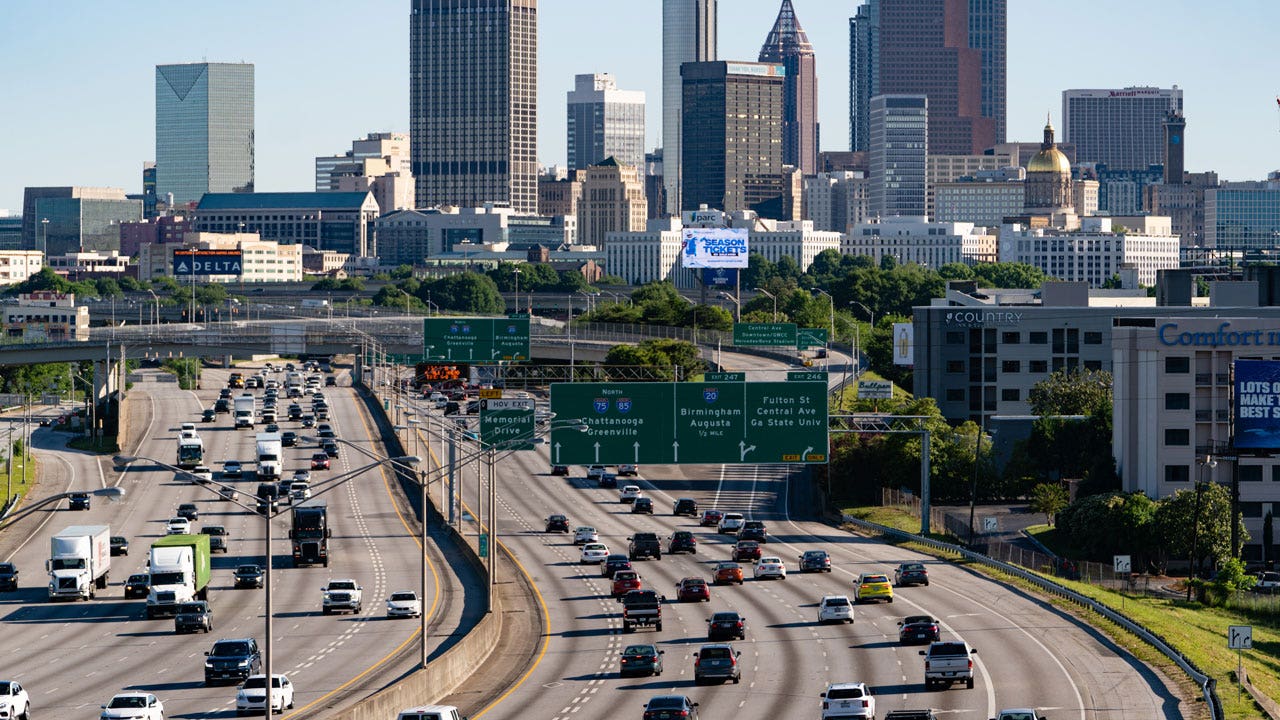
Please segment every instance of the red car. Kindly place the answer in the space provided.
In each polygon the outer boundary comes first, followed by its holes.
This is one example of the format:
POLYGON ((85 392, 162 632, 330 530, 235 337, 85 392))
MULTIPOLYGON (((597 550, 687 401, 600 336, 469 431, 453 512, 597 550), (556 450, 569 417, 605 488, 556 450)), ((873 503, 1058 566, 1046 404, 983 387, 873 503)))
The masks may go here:
POLYGON ((741 566, 734 562, 720 562, 715 567, 713 581, 716 585, 725 584, 743 584, 743 572, 741 566))
POLYGON ((612 596, 616 598, 624 595, 631 590, 637 590, 641 589, 641 581, 637 572, 633 570, 618 570, 614 575, 612 586, 612 596))
POLYGON ((710 598, 709 586, 703 578, 687 577, 676 583, 677 593, 677 601, 682 602, 694 602, 705 601, 709 602, 710 598))
POLYGON ((732 558, 735 562, 739 561, 758 560, 761 556, 761 549, 758 541, 740 541, 735 544, 733 551, 732 558))
POLYGON ((725 512, 718 510, 713 510, 709 509, 703 511, 699 522, 700 526, 704 526, 717 527, 725 512))
POLYGON ((326 470, 330 469, 330 459, 326 453, 321 452, 313 454, 310 466, 312 470, 326 470))

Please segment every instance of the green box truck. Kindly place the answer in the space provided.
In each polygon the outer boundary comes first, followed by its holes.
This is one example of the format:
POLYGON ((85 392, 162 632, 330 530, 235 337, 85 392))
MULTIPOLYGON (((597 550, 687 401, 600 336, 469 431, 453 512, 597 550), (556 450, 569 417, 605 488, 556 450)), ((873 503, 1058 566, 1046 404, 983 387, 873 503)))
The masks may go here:
POLYGON ((155 541, 150 548, 150 589, 147 599, 146 612, 148 619, 175 614, 179 605, 194 600, 208 600, 207 591, 211 573, 210 550, 210 536, 203 534, 167 535, 155 541))

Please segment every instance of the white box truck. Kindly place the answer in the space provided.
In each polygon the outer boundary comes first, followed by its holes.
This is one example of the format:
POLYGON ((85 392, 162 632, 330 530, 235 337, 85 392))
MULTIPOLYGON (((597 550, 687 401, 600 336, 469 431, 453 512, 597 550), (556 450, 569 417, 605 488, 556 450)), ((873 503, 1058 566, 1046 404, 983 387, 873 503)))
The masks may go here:
POLYGON ((257 454, 257 475, 259 479, 278 479, 282 473, 282 462, 283 452, 282 437, 280 433, 259 433, 256 438, 257 454))
POLYGON ((95 589, 107 589, 110 565, 110 527, 104 526, 71 526, 61 531, 51 539, 50 559, 45 563, 49 575, 48 596, 51 601, 64 599, 87 600, 95 598, 95 589))
POLYGON ((255 421, 255 398, 251 395, 242 395, 234 399, 234 421, 236 429, 247 428, 253 428, 255 421))

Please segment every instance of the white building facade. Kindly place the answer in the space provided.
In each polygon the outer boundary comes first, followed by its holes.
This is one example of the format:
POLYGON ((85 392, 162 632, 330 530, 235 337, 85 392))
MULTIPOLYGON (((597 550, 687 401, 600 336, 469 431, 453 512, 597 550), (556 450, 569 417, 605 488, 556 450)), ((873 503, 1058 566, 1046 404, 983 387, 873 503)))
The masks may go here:
POLYGON ((26 280, 31 276, 40 272, 44 264, 44 253, 39 250, 1 250, 0 255, 0 285, 10 285, 20 283, 26 280))
POLYGON ((841 245, 842 254, 871 256, 878 264, 883 257, 893 257, 901 264, 915 264, 936 269, 948 263, 973 263, 995 261, 997 237, 985 228, 970 223, 950 222, 928 222, 921 218, 893 217, 853 226, 841 245))
POLYGON ((823 172, 803 179, 803 218, 813 222, 814 229, 824 231, 847 232, 849 227, 868 220, 868 181, 866 173, 862 171, 823 172))
POLYGON ((181 282, 206 283, 227 283, 296 282, 303 280, 302 244, 281 244, 274 241, 263 241, 254 233, 236 233, 232 234, 197 232, 187 234, 185 244, 147 244, 140 247, 138 277, 148 281, 158 277, 173 275, 173 261, 175 250, 238 250, 241 254, 241 275, 197 275, 193 278, 188 276, 177 278, 181 282))
POLYGON ((1001 227, 999 237, 999 261, 1032 264, 1058 280, 1087 282, 1090 287, 1100 287, 1124 268, 1135 268, 1139 284, 1147 286, 1155 285, 1157 270, 1179 268, 1179 238, 1171 233, 1169 218, 1149 218, 1152 222, 1134 232, 1127 226, 1114 231, 1111 218, 1082 218, 1080 230, 1061 230, 1049 228, 1027 228, 1017 223, 1001 227))

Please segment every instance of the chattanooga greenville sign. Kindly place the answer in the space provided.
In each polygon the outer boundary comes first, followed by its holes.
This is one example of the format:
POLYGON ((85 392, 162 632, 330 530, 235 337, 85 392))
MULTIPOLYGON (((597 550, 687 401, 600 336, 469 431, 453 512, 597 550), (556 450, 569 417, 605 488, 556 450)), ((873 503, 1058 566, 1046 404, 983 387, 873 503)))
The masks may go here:
POLYGON ((1157 327, 1157 341, 1163 346, 1223 347, 1241 347, 1280 346, 1280 330, 1231 330, 1231 323, 1223 320, 1215 329, 1203 330, 1180 330, 1178 323, 1166 323, 1157 327))
POLYGON ((1013 326, 1020 323, 1023 314, 1018 312, 977 310, 964 310, 960 311, 949 311, 944 314, 944 323, 952 326, 969 327, 1002 326, 1013 326))

